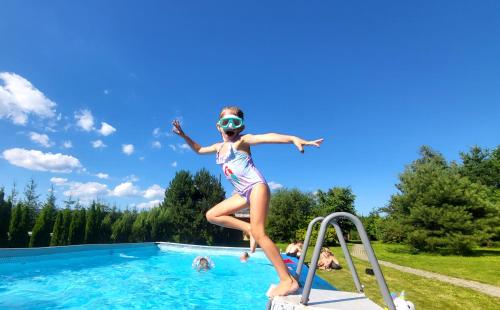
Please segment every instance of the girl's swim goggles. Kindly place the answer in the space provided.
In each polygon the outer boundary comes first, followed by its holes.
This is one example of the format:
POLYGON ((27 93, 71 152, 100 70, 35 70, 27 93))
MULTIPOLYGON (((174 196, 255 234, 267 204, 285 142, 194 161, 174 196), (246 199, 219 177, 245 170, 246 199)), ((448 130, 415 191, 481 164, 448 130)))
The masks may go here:
POLYGON ((217 124, 223 129, 237 129, 243 126, 243 119, 233 115, 227 115, 219 119, 219 120, 217 124))

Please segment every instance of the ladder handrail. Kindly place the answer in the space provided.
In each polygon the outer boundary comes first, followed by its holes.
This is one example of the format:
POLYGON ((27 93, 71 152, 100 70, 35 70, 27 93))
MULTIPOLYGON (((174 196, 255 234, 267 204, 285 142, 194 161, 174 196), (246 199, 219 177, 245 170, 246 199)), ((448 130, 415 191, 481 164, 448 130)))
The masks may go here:
POLYGON ((323 217, 317 217, 312 220, 309 222, 304 242, 303 243, 302 253, 301 253, 298 264, 296 270, 296 277, 297 281, 299 281, 301 274, 306 254, 307 254, 308 247, 314 226, 317 222, 321 221, 325 218, 323 217))
POLYGON ((356 288, 359 293, 363 293, 364 289, 361 283, 357 272, 353 262, 341 229, 336 220, 334 218, 330 223, 333 225, 338 238, 346 260, 349 267, 350 272, 351 270, 351 275, 355 284, 356 288))
MULTIPOLYGON (((372 267, 381 293, 386 304, 389 310, 395 310, 395 306, 390 294, 382 272, 374 253, 363 225, 359 218, 347 212, 336 212, 327 216, 322 220, 315 247, 302 293, 301 302, 303 305, 307 305, 314 276, 316 272, 319 257, 327 229, 329 224, 333 224, 342 247, 350 268, 354 280, 357 287, 358 291, 362 291, 362 287, 353 264, 343 236, 339 226, 335 219, 340 217, 349 219, 354 223, 359 234, 372 267), (358 283, 356 283, 356 279, 358 279, 358 283)), ((304 252, 301 256, 305 257, 304 252)))

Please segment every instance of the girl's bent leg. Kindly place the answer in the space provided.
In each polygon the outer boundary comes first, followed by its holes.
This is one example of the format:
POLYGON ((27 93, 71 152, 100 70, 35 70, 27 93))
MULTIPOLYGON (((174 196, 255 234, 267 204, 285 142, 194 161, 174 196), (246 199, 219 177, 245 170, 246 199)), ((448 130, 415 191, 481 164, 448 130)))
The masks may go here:
POLYGON ((250 213, 251 231, 253 236, 275 268, 280 279, 280 283, 275 287, 271 293, 271 297, 276 296, 285 296, 290 294, 297 290, 299 286, 297 282, 289 273, 276 246, 267 235, 265 232, 265 222, 269 203, 270 195, 268 186, 265 184, 257 184, 252 190, 250 197, 250 213))
MULTIPOLYGON (((248 206, 246 199, 236 194, 231 197, 221 202, 206 212, 206 216, 207 220, 211 223, 228 228, 237 229, 251 234, 250 228, 250 224, 244 221, 238 219, 232 216, 231 215, 240 210, 248 206)), ((251 235, 251 249, 253 239, 251 235)), ((255 247, 253 244, 253 250, 255 247)))

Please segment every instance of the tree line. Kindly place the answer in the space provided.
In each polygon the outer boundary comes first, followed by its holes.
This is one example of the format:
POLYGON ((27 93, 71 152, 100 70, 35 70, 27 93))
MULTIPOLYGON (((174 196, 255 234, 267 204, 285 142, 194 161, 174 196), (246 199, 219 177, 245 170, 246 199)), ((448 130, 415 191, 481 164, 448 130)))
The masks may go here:
POLYGON ((87 208, 69 198, 61 209, 56 206, 56 198, 51 190, 44 202, 39 203, 35 180, 29 182, 24 191, 24 198, 19 198, 15 187, 7 198, 4 191, 0 187, 0 247, 33 247, 122 242, 169 241, 186 243, 211 244, 228 242, 239 239, 240 234, 208 223, 205 218, 206 211, 225 197, 225 193, 218 179, 203 168, 194 175, 187 171, 179 171, 170 183, 165 192, 165 198, 159 206, 146 210, 128 209, 122 210, 94 200, 87 208))
MULTIPOLYGON (((194 175, 187 171, 178 171, 166 189, 164 201, 150 210, 123 210, 95 201, 85 208, 71 198, 65 201, 62 208, 56 207, 56 199, 51 191, 44 202, 40 204, 35 182, 31 180, 25 188, 23 198, 19 200, 15 186, 7 198, 0 188, 0 247, 29 247, 94 243, 164 241, 203 244, 227 244, 241 239, 241 232, 210 224, 205 218, 206 211, 225 198, 225 193, 218 179, 203 168, 194 175)), ((420 157, 408 165, 400 175, 397 191, 386 205, 361 218, 371 239, 409 244, 415 251, 444 252, 467 254, 477 245, 490 245, 500 240, 500 146, 493 150, 472 147, 469 152, 460 153, 461 162, 447 162, 440 153, 425 146, 420 149, 420 157)), ((312 218, 336 212, 347 212, 357 214, 354 204, 355 196, 350 187, 333 187, 325 191, 318 190, 314 193, 303 192, 297 189, 281 189, 273 192, 266 227, 272 240, 280 242, 304 239, 308 223, 312 218)), ((356 238, 357 234, 352 223, 340 220, 339 224, 345 237, 356 238)), ((333 244, 337 237, 332 227, 325 236, 327 243, 333 244)), ((314 241, 318 230, 313 233, 314 241)))
MULTIPOLYGON (((187 171, 178 171, 165 190, 165 198, 161 204, 148 210, 122 210, 94 200, 89 206, 85 207, 70 198, 64 202, 64 207, 60 208, 56 207, 56 200, 52 189, 44 202, 40 203, 34 180, 30 180, 24 191, 24 198, 18 199, 15 187, 6 199, 4 189, 0 188, 0 247, 34 247, 123 242, 168 241, 201 244, 229 244, 242 240, 242 232, 216 226, 208 222, 204 216, 207 211, 225 198, 225 193, 219 180, 203 168, 194 175, 187 171)), ((309 220, 316 216, 342 211, 356 213, 354 206, 355 197, 350 188, 332 188, 325 192, 319 191, 314 194, 302 192, 296 189, 281 189, 273 193, 267 227, 269 234, 274 241, 287 242, 293 239, 303 239, 309 220)), ((340 223, 346 235, 352 228, 350 223, 340 223)), ((328 241, 334 242, 334 236, 330 233, 328 241)))

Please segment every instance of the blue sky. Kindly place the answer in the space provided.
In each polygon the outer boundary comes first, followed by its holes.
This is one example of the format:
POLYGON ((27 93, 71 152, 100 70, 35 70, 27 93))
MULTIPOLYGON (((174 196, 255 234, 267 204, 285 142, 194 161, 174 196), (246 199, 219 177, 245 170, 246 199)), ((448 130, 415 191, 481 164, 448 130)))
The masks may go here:
MULTIPOLYGON (((0 12, 1 45, 0 52, 0 182, 8 192, 15 180, 20 191, 33 176, 43 199, 53 182, 60 202, 71 195, 85 201, 97 197, 112 204, 146 207, 162 199, 162 191, 180 168, 195 171, 204 167, 217 176, 221 173, 213 156, 199 156, 184 148, 183 140, 170 134, 171 119, 180 118, 186 132, 202 145, 219 141, 215 125, 219 111, 224 105, 238 105, 245 111, 247 133, 276 132, 297 135, 307 139, 326 138, 320 149, 307 149, 305 154, 298 153, 292 145, 257 145, 252 151, 257 166, 274 185, 310 191, 338 186, 350 186, 357 197, 356 208, 364 214, 387 203, 406 164, 417 158, 419 146, 426 144, 441 152, 450 160, 458 160, 458 153, 476 145, 491 148, 500 144, 500 4, 496 1, 457 1, 421 2, 383 1, 371 2, 311 1, 254 2, 214 1, 176 2, 172 1, 71 1, 35 2, 5 1, 0 12)), ((229 184, 224 180, 226 191, 231 192, 229 184)))

